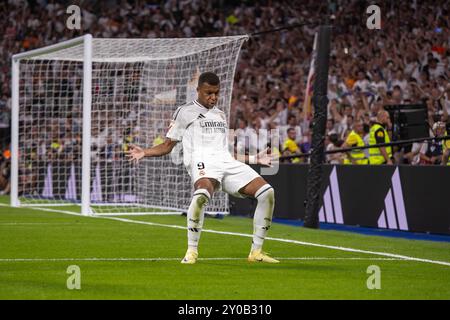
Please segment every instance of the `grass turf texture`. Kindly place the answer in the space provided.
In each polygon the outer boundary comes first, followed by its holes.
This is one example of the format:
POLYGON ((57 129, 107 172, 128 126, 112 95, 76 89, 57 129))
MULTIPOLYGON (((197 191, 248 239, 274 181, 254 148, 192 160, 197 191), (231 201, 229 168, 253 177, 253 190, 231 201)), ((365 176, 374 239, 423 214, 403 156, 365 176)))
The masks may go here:
MULTIPOLYGON (((388 258, 369 254, 342 251, 325 248, 266 240, 265 249, 282 261, 279 265, 251 264, 246 261, 251 241, 249 237, 202 232, 200 248, 200 258, 233 258, 225 260, 200 260, 194 265, 181 265, 180 261, 186 250, 186 230, 132 223, 102 218, 94 218, 34 210, 29 208, 13 208, 0 206, 0 299, 450 299, 450 266, 403 260, 369 260, 388 258), (70 275, 65 272, 69 265, 78 265, 81 270, 81 290, 68 290, 65 283, 70 275), (365 284, 369 276, 366 271, 369 265, 378 265, 381 270, 381 290, 369 290, 365 284), (82 260, 89 258, 157 258, 173 260, 94 261, 82 260), (324 260, 289 260, 284 258, 327 258, 324 260), (13 259, 44 259, 40 261, 18 261, 13 259), (66 261, 56 260, 66 258, 75 259, 66 261)), ((386 252, 426 259, 450 262, 450 243, 398 239, 361 235, 339 231, 314 230, 278 224, 274 224, 268 236, 279 238, 374 251, 386 252)), ((206 218, 204 229, 252 234, 252 219, 240 217, 227 217, 222 220, 206 218)), ((172 225, 185 226, 185 216, 128 216, 127 219, 172 225)), ((50 208, 53 210, 75 211, 80 209, 75 207, 50 208)), ((0 203, 8 204, 8 197, 0 197, 0 203)))

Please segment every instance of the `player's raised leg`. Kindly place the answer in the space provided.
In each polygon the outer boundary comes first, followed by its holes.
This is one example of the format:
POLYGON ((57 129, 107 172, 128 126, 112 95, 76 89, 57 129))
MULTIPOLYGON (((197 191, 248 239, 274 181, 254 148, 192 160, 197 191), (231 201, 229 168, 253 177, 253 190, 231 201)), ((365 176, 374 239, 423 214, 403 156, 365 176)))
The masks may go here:
POLYGON ((218 183, 216 180, 207 178, 200 178, 194 185, 195 191, 190 205, 188 209, 187 216, 188 240, 188 249, 185 256, 180 263, 189 264, 194 264, 198 257, 198 246, 204 219, 204 210, 211 198, 218 183))
POLYGON ((259 262, 278 263, 279 261, 270 257, 262 251, 263 242, 271 225, 275 201, 275 195, 273 187, 265 181, 261 176, 253 180, 239 191, 242 194, 253 197, 257 199, 257 204, 254 216, 254 226, 252 246, 248 259, 251 262, 259 262))

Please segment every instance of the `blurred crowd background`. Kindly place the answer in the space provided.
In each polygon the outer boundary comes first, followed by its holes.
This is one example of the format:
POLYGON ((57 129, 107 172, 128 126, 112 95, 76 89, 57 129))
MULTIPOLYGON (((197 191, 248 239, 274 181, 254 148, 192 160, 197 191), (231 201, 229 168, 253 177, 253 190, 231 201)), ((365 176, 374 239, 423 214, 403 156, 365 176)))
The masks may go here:
MULTIPOLYGON (((311 115, 305 107, 305 94, 315 30, 315 26, 325 22, 326 16, 335 26, 330 57, 328 121, 325 141, 327 150, 338 148, 344 144, 350 132, 358 125, 365 142, 368 142, 369 129, 384 106, 395 104, 424 104, 427 109, 431 136, 434 128, 449 124, 450 102, 450 55, 449 0, 377 1, 382 13, 381 30, 369 30, 366 25, 367 16, 366 9, 372 2, 363 0, 293 1, 170 0, 166 1, 70 1, 38 0, 32 1, 11 0, 0 2, 2 36, 0 40, 0 192, 9 192, 11 78, 11 55, 52 44, 90 32, 95 37, 112 38, 198 37, 245 34, 297 23, 310 23, 301 28, 254 37, 243 46, 236 72, 229 126, 235 129, 238 136, 249 136, 260 130, 280 129, 280 154, 308 153, 311 146, 311 115), (68 15, 65 9, 72 4, 78 4, 82 10, 82 30, 69 30, 65 24, 68 15)), ((440 164, 440 155, 443 151, 438 142, 425 142, 393 150, 396 164, 440 164)), ((344 163, 345 154, 327 155, 327 163, 344 163)), ((286 162, 304 163, 309 159, 299 157, 286 162)))

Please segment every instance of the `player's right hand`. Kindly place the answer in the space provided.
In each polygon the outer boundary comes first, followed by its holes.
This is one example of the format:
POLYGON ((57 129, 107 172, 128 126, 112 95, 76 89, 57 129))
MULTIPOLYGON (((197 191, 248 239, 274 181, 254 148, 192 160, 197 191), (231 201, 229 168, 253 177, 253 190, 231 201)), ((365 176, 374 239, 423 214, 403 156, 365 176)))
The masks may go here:
POLYGON ((137 164, 145 155, 145 153, 144 151, 141 147, 134 145, 130 145, 128 151, 125 151, 126 155, 127 156, 129 161, 135 163, 133 164, 137 164))

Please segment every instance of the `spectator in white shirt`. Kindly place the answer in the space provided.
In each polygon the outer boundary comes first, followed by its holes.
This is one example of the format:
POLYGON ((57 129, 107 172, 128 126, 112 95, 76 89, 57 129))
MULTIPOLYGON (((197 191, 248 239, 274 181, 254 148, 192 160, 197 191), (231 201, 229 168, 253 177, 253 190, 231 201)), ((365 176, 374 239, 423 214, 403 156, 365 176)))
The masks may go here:
POLYGON ((427 66, 428 68, 428 72, 431 79, 437 79, 439 76, 444 74, 444 68, 443 64, 439 63, 439 60, 435 58, 432 58, 429 62, 427 66))
POLYGON ((335 134, 339 136, 339 133, 335 126, 335 122, 333 118, 329 118, 327 121, 326 126, 326 135, 330 135, 335 134))
POLYGON ((383 80, 379 71, 375 71, 373 74, 372 80, 370 84, 370 88, 371 87, 373 92, 375 93, 379 93, 383 91, 387 91, 387 85, 385 81, 383 80))
POLYGON ((273 122, 279 126, 287 125, 288 111, 286 104, 281 100, 278 100, 276 103, 275 108, 277 112, 277 116, 273 119, 273 122))
POLYGON ((404 94, 405 94, 405 98, 408 96, 407 91, 407 87, 408 83, 404 75, 404 71, 400 68, 398 68, 395 74, 395 76, 391 84, 391 87, 394 88, 395 86, 399 86, 404 94))
POLYGON ((357 81, 355 82, 353 86, 353 90, 357 90, 358 87, 360 91, 365 92, 367 91, 369 86, 369 82, 367 79, 365 74, 363 70, 360 70, 358 73, 357 77, 357 81))

